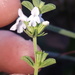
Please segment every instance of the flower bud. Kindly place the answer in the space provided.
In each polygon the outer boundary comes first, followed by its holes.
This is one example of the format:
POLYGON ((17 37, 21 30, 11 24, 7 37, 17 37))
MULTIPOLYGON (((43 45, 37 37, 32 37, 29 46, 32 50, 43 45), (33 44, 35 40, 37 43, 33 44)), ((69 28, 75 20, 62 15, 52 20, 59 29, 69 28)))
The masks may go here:
POLYGON ((41 23, 44 25, 49 25, 49 21, 45 21, 41 23))

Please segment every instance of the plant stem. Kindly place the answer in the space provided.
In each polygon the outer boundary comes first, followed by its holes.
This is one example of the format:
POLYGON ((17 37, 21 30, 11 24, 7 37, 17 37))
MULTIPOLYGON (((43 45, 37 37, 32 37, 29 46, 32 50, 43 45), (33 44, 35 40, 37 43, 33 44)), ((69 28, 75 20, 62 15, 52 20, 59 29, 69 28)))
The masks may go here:
POLYGON ((37 45, 37 37, 33 37, 33 45, 34 49, 35 61, 36 63, 36 57, 37 45))
POLYGON ((38 69, 37 66, 34 70, 34 75, 38 75, 38 69))
POLYGON ((34 73, 34 75, 38 75, 38 69, 36 57, 37 45, 37 37, 35 37, 37 36, 33 37, 33 43, 34 49, 35 61, 34 73))

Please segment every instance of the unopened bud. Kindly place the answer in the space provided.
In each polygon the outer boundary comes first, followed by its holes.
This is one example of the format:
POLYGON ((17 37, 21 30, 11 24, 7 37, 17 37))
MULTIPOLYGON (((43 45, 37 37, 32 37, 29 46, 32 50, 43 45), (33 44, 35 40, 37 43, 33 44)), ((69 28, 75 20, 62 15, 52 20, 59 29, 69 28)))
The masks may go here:
POLYGON ((41 23, 44 25, 49 25, 49 21, 45 21, 41 23))

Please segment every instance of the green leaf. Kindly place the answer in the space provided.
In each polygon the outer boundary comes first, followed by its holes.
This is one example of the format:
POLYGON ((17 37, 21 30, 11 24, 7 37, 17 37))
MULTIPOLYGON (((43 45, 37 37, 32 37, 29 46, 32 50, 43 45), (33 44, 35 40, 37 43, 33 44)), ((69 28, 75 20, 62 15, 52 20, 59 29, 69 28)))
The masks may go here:
POLYGON ((48 55, 49 54, 43 51, 42 56, 41 62, 43 62, 45 60, 48 55))
POLYGON ((29 65, 33 67, 34 63, 34 61, 32 60, 33 59, 28 56, 23 56, 21 59, 28 63, 29 65))
POLYGON ((30 10, 30 12, 33 8, 33 6, 31 2, 27 1, 23 1, 22 4, 24 6, 30 10))
POLYGON ((40 68, 46 67, 56 63, 56 60, 52 58, 50 58, 46 59, 42 64, 41 62, 40 68))
POLYGON ((37 63, 40 65, 42 56, 42 51, 37 51, 36 54, 37 63))
POLYGON ((45 2, 41 1, 39 5, 40 10, 43 6, 44 6, 45 2))
POLYGON ((42 14, 48 12, 57 8, 56 7, 54 4, 50 3, 45 5, 40 9, 41 13, 42 14))
POLYGON ((32 1, 34 5, 34 6, 39 7, 39 5, 41 1, 42 0, 32 0, 32 1))

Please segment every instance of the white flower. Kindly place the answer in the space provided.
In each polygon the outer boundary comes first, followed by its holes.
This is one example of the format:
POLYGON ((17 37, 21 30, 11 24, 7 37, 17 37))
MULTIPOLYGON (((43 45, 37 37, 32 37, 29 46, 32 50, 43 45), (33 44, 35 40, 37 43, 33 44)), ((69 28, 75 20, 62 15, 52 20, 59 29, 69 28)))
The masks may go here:
POLYGON ((18 33, 22 33, 25 28, 26 30, 26 25, 22 22, 27 21, 27 17, 23 14, 22 10, 19 8, 18 13, 19 16, 17 20, 16 19, 16 23, 9 29, 15 31, 16 29, 18 33))
POLYGON ((44 21, 43 17, 42 19, 42 14, 40 14, 39 9, 36 7, 34 7, 31 12, 31 14, 28 19, 29 22, 30 20, 29 25, 30 26, 34 26, 34 28, 37 24, 38 22, 38 24, 44 21))

